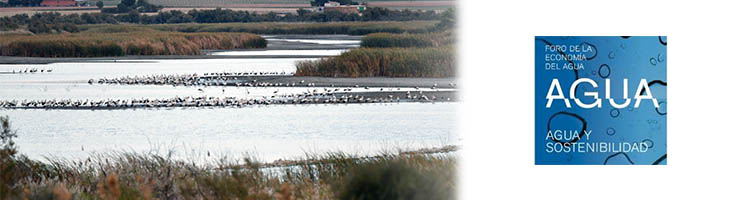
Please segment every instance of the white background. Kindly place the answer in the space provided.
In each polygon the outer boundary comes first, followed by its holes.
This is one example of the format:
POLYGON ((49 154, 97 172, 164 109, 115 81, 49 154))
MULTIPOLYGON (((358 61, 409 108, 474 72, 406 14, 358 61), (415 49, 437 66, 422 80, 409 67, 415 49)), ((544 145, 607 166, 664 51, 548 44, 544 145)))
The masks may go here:
POLYGON ((716 199, 750 199, 750 110, 747 106, 750 100, 750 69, 750 5, 713 0, 701 3, 638 1, 620 1, 608 3, 597 1, 492 1, 460 0, 458 4, 459 22, 462 102, 460 109, 460 125, 464 148, 460 168, 460 199, 716 199), (668 63, 668 151, 667 166, 534 166, 534 122, 533 96, 534 84, 534 39, 535 35, 562 35, 579 36, 668 35, 667 59, 668 63))

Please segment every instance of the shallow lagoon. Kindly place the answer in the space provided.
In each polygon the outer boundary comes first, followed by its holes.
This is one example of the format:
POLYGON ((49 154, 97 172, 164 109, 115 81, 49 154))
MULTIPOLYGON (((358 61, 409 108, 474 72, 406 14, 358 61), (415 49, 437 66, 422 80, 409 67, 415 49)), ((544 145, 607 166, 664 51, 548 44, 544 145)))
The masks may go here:
POLYGON ((127 151, 136 152, 174 150, 177 156, 182 158, 203 157, 209 153, 215 156, 223 155, 233 157, 249 155, 267 162, 282 158, 297 158, 309 153, 322 153, 337 151, 366 155, 397 148, 412 149, 456 144, 458 139, 455 133, 456 103, 381 103, 375 104, 307 105, 285 105, 255 106, 240 108, 199 108, 100 110, 0 110, 0 114, 10 116, 14 128, 19 130, 17 142, 21 152, 33 158, 41 159, 45 156, 79 159, 84 158, 95 152, 127 151))
MULTIPOLYGON (((173 151, 178 158, 189 160, 210 160, 219 156, 235 157, 251 156, 267 162, 279 159, 300 158, 309 153, 318 154, 336 151, 362 155, 369 155, 401 149, 406 150, 457 144, 460 139, 455 130, 457 103, 377 103, 372 104, 318 105, 286 105, 252 106, 240 108, 175 108, 108 110, 12 110, 0 109, 0 115, 8 115, 19 136, 16 141, 22 153, 34 159, 49 157, 72 159, 83 159, 95 153, 165 151, 173 151)), ((253 98, 277 94, 296 94, 322 88, 306 87, 259 88, 245 87, 193 87, 162 85, 90 85, 85 82, 90 79, 167 74, 199 74, 217 72, 294 72, 296 62, 316 58, 216 58, 206 59, 98 60, 100 61, 23 65, 0 65, 0 72, 9 72, 35 68, 48 70, 52 72, 15 74, 0 73, 0 100, 63 99, 108 99, 169 98, 179 96, 204 96, 253 98)), ((328 56, 337 55, 346 50, 309 50, 224 51, 215 53, 227 55, 308 55, 328 56)), ((287 38, 277 39, 270 36, 269 41, 312 43, 322 45, 358 45, 358 41, 287 38)), ((353 90, 363 92, 367 90, 359 88, 353 90)))

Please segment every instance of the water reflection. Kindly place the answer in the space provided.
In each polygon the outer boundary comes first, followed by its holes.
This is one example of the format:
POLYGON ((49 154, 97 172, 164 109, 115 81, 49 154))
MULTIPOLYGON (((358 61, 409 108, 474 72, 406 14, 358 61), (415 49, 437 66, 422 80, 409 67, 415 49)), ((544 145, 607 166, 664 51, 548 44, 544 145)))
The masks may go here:
POLYGON ((210 152, 215 155, 241 156, 245 153, 257 156, 266 162, 281 158, 301 157, 307 153, 320 153, 339 150, 352 153, 373 154, 385 149, 434 147, 456 143, 455 126, 455 103, 399 103, 395 104, 377 104, 257 106, 240 108, 202 109, 154 109, 97 111, 83 110, 4 110, 0 112, 10 116, 19 135, 17 142, 22 152, 31 157, 39 159, 47 155, 76 159, 84 158, 93 152, 130 151, 141 152, 156 149, 170 149, 187 156, 191 152, 210 152))

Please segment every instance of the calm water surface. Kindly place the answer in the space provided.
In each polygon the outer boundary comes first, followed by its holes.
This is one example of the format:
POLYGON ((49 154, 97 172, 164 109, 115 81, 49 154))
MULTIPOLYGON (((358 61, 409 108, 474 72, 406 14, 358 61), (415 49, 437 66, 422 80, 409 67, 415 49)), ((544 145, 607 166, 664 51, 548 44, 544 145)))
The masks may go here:
POLYGON ((386 104, 307 105, 286 105, 256 106, 241 108, 197 108, 106 110, 0 110, 0 114, 11 116, 13 128, 19 129, 17 143, 24 154, 39 159, 48 156, 75 159, 82 159, 95 152, 128 151, 141 152, 153 150, 173 150, 182 158, 205 157, 210 151, 214 156, 223 155, 231 157, 250 155, 265 161, 271 161, 281 158, 297 158, 309 153, 320 153, 339 151, 363 155, 398 148, 410 149, 455 144, 459 140, 455 134, 456 103, 390 103, 386 104))
MULTIPOLYGON (((0 115, 9 115, 13 128, 18 130, 17 144, 23 154, 35 159, 50 157, 73 159, 83 159, 95 153, 164 151, 173 150, 178 158, 210 160, 219 156, 237 157, 250 156, 269 161, 284 158, 301 158, 307 153, 322 153, 338 151, 362 155, 375 154, 385 150, 412 149, 457 144, 460 139, 455 132, 456 103, 380 103, 374 104, 320 105, 287 105, 253 106, 241 108, 179 108, 108 110, 0 110, 0 115)), ((72 63, 57 63, 42 65, 0 65, 0 73, 36 68, 53 70, 48 73, 0 74, 0 100, 67 99, 110 99, 165 98, 191 96, 208 96, 252 98, 277 94, 296 94, 322 88, 294 87, 273 88, 223 87, 195 87, 143 85, 90 85, 85 82, 90 79, 166 74, 199 74, 215 72, 295 72, 294 62, 313 59, 275 58, 243 59, 182 59, 126 60, 72 63)), ((219 54, 226 55, 337 55, 346 50, 271 50, 267 51, 226 51, 219 54)), ((283 39, 289 42, 344 45, 358 45, 358 40, 283 39)))
POLYGON ((242 59, 174 59, 152 60, 117 60, 117 62, 106 61, 100 62, 66 63, 62 63, 23 65, 14 65, 0 64, 0 72, 10 72, 36 68, 37 69, 51 69, 53 72, 37 73, 7 74, 0 74, 0 84, 5 83, 53 82, 85 82, 89 79, 124 77, 125 76, 136 76, 170 74, 191 74, 196 73, 200 75, 204 73, 221 72, 281 72, 292 73, 296 71, 295 62, 305 60, 314 60, 310 58, 302 59, 275 58, 271 59, 244 58, 242 59))

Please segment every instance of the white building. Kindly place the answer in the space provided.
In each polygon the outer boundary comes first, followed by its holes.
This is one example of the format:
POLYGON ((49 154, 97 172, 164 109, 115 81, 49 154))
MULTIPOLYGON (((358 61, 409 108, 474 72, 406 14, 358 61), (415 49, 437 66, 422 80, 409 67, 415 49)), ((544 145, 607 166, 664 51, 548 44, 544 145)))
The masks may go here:
POLYGON ((324 7, 337 7, 341 6, 339 2, 336 2, 330 1, 326 3, 325 2, 324 7))

